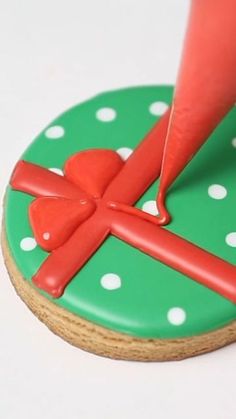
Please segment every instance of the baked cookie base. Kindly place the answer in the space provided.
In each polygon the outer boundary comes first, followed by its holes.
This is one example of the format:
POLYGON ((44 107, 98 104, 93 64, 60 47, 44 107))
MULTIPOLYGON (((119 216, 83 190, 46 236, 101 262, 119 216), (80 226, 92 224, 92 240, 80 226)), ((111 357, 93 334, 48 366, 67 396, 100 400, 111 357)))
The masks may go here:
POLYGON ((94 324, 59 307, 39 293, 34 287, 23 278, 16 266, 9 249, 4 228, 2 234, 2 244, 3 254, 11 281, 17 293, 34 314, 54 333, 62 338, 69 343, 86 351, 94 353, 98 355, 115 359, 141 361, 161 361, 180 360, 212 351, 234 342, 236 342, 236 321, 235 321, 224 327, 208 333, 189 338, 169 339, 143 339, 116 332, 94 324))

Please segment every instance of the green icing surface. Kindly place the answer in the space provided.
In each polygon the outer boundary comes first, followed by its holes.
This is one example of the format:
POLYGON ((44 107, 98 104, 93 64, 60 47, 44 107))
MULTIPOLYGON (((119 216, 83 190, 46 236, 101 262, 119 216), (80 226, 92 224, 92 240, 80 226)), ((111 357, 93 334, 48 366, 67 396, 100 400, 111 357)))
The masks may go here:
MULTIPOLYGON (((99 325, 135 336, 149 338, 175 338, 196 335, 221 327, 236 319, 236 306, 221 296, 115 238, 110 236, 86 265, 71 281, 62 297, 52 301, 56 304, 99 325), (101 277, 107 273, 114 273, 121 278, 121 287, 109 291, 101 286, 101 277), (174 307, 179 307, 186 312, 186 320, 177 326, 168 320, 168 311, 174 307)), ((236 109, 233 109, 224 120, 176 182, 169 193, 167 205, 173 217, 173 221, 167 228, 207 250, 234 264, 236 260, 236 248, 228 245, 225 239, 227 234, 236 230, 236 149, 231 142, 236 135, 236 109), (208 196, 208 187, 213 184, 223 185, 227 190, 227 196, 223 199, 217 200, 208 196)), ((47 127, 58 125, 64 128, 65 132, 63 136, 57 139, 48 139, 44 131, 39 135, 22 156, 26 160, 50 168, 63 168, 63 164, 70 155, 80 150, 92 148, 108 148, 116 150, 122 147, 135 148, 159 117, 150 113, 149 108, 152 103, 158 101, 170 104, 173 91, 171 87, 161 86, 149 86, 121 90, 105 93, 74 107, 59 117, 47 127), (105 107, 110 107, 116 110, 116 118, 109 122, 102 122, 96 118, 96 111, 105 107)), ((28 219, 28 207, 33 198, 26 194, 9 189, 7 193, 5 217, 8 242, 15 262, 25 279, 29 281, 48 254, 38 247, 30 251, 21 250, 20 243, 24 237, 32 237, 32 231, 28 219)), ((156 181, 136 204, 140 208, 147 201, 156 199, 157 183, 156 181)))

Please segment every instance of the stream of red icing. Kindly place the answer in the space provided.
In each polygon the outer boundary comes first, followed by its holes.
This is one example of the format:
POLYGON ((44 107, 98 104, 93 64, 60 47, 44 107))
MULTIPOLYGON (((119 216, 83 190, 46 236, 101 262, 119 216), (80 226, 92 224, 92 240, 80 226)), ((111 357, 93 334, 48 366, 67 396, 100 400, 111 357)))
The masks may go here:
POLYGON ((168 231, 156 225, 156 218, 137 209, 132 206, 159 175, 164 144, 169 118, 169 110, 135 150, 125 164, 113 150, 90 150, 78 153, 66 161, 64 178, 34 164, 22 161, 17 164, 11 179, 11 187, 38 197, 30 206, 30 220, 37 242, 44 248, 51 251, 33 278, 33 283, 54 297, 61 296, 67 284, 99 247, 109 234, 113 235, 188 276, 211 288, 235 303, 236 299, 236 267, 209 253, 168 231))
POLYGON ((172 112, 170 118, 167 137, 165 144, 157 203, 160 215, 158 219, 161 225, 167 224, 171 219, 165 207, 166 194, 168 189, 219 123, 232 107, 236 100, 236 26, 235 22, 236 4, 235 0, 192 0, 192 4, 180 67, 173 101, 172 112))

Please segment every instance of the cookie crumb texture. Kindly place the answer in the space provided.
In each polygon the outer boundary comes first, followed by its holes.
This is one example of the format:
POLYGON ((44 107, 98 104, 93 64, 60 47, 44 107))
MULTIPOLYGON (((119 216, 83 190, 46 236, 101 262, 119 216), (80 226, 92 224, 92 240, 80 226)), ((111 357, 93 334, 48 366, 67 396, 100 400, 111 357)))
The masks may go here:
MULTIPOLYGON (((84 267, 71 281, 60 298, 54 299, 32 286, 31 279, 49 254, 36 244, 28 219, 28 207, 34 198, 24 193, 12 190, 9 185, 6 196, 4 220, 6 235, 2 240, 6 263, 13 283, 18 293, 35 314, 55 332, 74 345, 101 355, 124 359, 153 360, 180 359, 215 349, 236 340, 236 306, 230 301, 200 284, 112 236, 107 239, 84 267)), ((64 162, 73 154, 86 149, 103 148, 115 150, 125 162, 149 130, 161 116, 171 102, 172 87, 151 86, 114 91, 100 95, 71 109, 59 117, 40 134, 22 156, 24 160, 38 164, 62 176, 64 162)), ((236 259, 235 186, 236 149, 234 143, 236 135, 236 109, 233 109, 224 120, 174 185, 168 196, 168 207, 173 215, 173 222, 166 228, 234 265, 236 259)), ((155 182, 140 198, 135 206, 155 216, 158 212, 155 203, 158 182, 155 182)), ((45 231, 44 240, 50 239, 50 232, 45 231)))

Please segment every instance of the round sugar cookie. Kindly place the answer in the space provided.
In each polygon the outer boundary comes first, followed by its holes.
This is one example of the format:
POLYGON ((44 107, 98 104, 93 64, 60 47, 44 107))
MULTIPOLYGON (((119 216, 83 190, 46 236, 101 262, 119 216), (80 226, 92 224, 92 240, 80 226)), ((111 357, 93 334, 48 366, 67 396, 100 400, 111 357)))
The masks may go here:
POLYGON ((174 219, 167 227, 155 226, 155 218, 158 213, 155 201, 166 127, 173 89, 166 86, 150 86, 123 89, 102 94, 72 108, 47 126, 22 155, 13 172, 5 197, 2 243, 5 260, 13 284, 17 292, 32 311, 54 332, 72 344, 97 354, 118 359, 141 360, 147 361, 181 359, 213 350, 236 340, 236 305, 233 299, 213 286, 189 273, 185 269, 190 258, 193 266, 203 272, 219 260, 226 272, 221 279, 226 287, 228 265, 233 273, 236 256, 236 217, 235 213, 236 191, 235 185, 236 175, 236 108, 231 111, 175 183, 168 194, 168 207, 174 219), (195 254, 195 248, 207 252, 204 265, 195 254), (160 118, 160 124, 152 129, 160 118))

